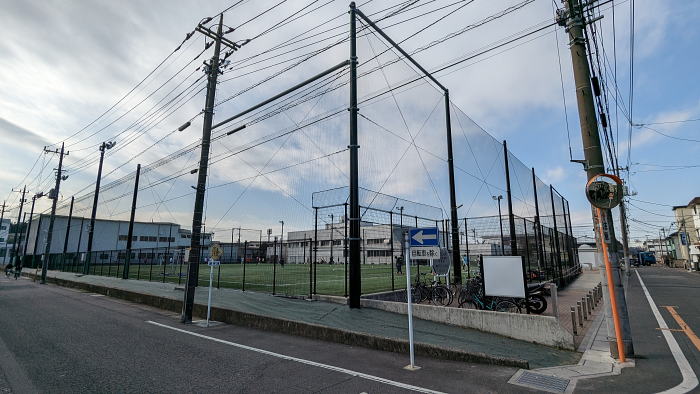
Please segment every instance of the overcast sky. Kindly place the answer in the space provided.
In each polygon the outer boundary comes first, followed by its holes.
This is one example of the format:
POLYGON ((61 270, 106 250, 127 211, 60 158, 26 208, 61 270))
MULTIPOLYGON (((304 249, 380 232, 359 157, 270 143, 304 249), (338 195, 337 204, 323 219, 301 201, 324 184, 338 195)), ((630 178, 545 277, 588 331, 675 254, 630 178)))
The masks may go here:
MULTIPOLYGON (((69 178, 62 186, 62 199, 86 194, 95 178, 98 143, 114 137, 118 144, 105 161, 103 185, 134 170, 136 163, 147 164, 201 139, 201 111, 204 105, 202 61, 211 57, 211 48, 203 53, 205 41, 198 33, 189 40, 134 92, 94 123, 175 49, 203 18, 217 14, 233 1, 64 1, 2 0, 0 55, 0 195, 15 207, 19 196, 10 190, 27 184, 32 193, 49 190, 56 155, 39 155, 43 147, 65 140, 71 152, 64 161, 69 178), (179 91, 188 87, 171 114, 165 110, 147 125, 140 121, 179 91), (184 132, 171 132, 192 118, 192 126, 184 132)), ((570 163, 569 139, 574 160, 583 158, 566 32, 552 27, 527 39, 479 57, 436 75, 450 90, 452 103, 498 140, 506 139, 511 152, 570 200, 574 225, 590 225, 590 215, 583 192, 586 177, 580 165, 570 163), (568 123, 562 97, 562 79, 568 123)), ((308 223, 312 192, 345 185, 347 152, 317 159, 346 148, 347 118, 342 114, 289 139, 281 138, 214 165, 210 185, 236 182, 209 192, 207 225, 215 228, 238 225, 265 228, 276 225, 279 218, 308 223), (306 160, 312 164, 271 172, 306 160)), ((443 154, 444 107, 437 105, 441 94, 426 84, 360 110, 368 118, 400 134, 400 138, 361 117, 362 186, 441 207, 447 206, 444 163, 429 153, 443 154), (425 150, 421 152, 408 143, 414 138, 425 150)), ((700 37, 700 2, 690 0, 636 0, 633 121, 640 124, 700 119, 700 56, 696 48, 700 37)), ((236 68, 236 60, 257 55, 324 21, 340 36, 309 48, 321 48, 347 33, 347 1, 289 0, 254 20, 237 27, 279 1, 246 1, 224 14, 224 24, 238 28, 226 36, 235 41, 252 38, 274 25, 278 28, 255 39, 230 56, 233 65, 220 79, 215 120, 220 120, 347 58, 347 44, 336 47, 250 91, 240 91, 290 64, 273 65, 273 59, 236 68), (318 7, 313 13, 290 21, 288 15, 318 7)), ((439 0, 379 22, 398 42, 441 17, 446 17, 400 45, 411 51, 514 6, 518 9, 415 55, 429 71, 533 26, 553 21, 551 0, 465 1, 439 0), (390 25, 428 11, 435 11, 394 26, 390 25)), ((672 166, 700 166, 699 122, 666 123, 633 128, 629 145, 627 121, 611 100, 609 117, 621 119, 616 134, 621 166, 627 166, 627 149, 631 146, 630 188, 637 193, 632 199, 680 206, 700 194, 698 169, 672 166)), ((346 104, 347 90, 342 88, 260 123, 260 127, 222 139, 213 146, 212 156, 226 154, 265 136, 294 127, 346 104)), ((629 109, 630 31, 629 2, 616 1, 614 42, 611 5, 604 6, 600 30, 611 70, 615 52, 621 105, 629 109)), ((167 199, 190 192, 196 175, 165 182, 142 193, 139 202, 151 205, 139 219, 177 221, 189 228, 193 198, 167 199)), ((672 222, 670 207, 633 201, 630 211, 632 232, 639 239, 672 222)), ((497 192, 470 182, 465 172, 458 187, 462 215, 478 216, 495 213, 489 196, 497 192)), ((401 62, 360 80, 360 97, 418 75, 401 62)), ((373 55, 387 48, 376 36, 368 35, 357 40, 361 70, 395 58, 391 51, 372 61, 373 55)), ((146 183, 196 167, 199 152, 189 153, 143 178, 146 183)), ((129 210, 130 198, 116 199, 134 187, 131 180, 105 194, 107 214, 119 217, 129 210)), ((372 1, 361 8, 375 19, 387 15, 386 8, 400 1, 372 1)), ((456 140, 466 133, 458 124, 453 126, 456 140)), ((467 159, 467 146, 458 142, 456 148, 467 159)), ((49 200, 41 199, 39 209, 47 208, 49 200)))

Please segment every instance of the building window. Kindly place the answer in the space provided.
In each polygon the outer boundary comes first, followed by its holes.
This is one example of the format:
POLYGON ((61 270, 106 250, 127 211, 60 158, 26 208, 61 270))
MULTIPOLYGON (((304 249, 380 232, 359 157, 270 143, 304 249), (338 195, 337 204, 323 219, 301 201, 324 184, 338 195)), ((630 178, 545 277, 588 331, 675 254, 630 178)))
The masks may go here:
POLYGON ((367 257, 387 257, 391 256, 391 250, 367 250, 367 257))
POLYGON ((342 240, 334 240, 333 243, 333 245, 340 246, 342 242, 342 240))
POLYGON ((110 255, 111 254, 103 253, 99 255, 99 259, 104 260, 109 259, 110 255))
POLYGON ((0 230, 6 230, 7 228, 7 226, 0 226, 0 230))
POLYGON ((320 241, 320 246, 329 246, 330 244, 330 240, 324 240, 320 241))
POLYGON ((1 237, 0 238, 0 242, 5 242, 5 239, 1 237))
POLYGON ((367 239, 367 244, 369 245, 376 244, 380 244, 387 243, 387 239, 385 238, 379 238, 377 239, 367 239))

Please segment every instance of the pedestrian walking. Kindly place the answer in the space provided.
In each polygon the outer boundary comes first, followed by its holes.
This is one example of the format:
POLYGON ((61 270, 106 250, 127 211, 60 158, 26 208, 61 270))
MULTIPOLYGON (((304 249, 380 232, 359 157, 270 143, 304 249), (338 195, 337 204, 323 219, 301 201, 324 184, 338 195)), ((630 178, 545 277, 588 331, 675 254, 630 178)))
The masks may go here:
POLYGON ((397 274, 402 274, 403 257, 401 256, 397 256, 396 259, 396 266, 397 274))

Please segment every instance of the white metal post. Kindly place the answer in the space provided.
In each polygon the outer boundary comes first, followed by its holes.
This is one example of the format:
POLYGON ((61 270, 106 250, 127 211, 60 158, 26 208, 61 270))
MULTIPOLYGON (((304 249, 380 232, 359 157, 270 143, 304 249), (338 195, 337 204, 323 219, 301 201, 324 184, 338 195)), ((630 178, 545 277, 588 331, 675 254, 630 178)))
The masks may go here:
MULTIPOLYGON (((411 288, 410 249, 408 253, 403 253, 406 257, 406 282, 407 304, 408 327, 409 335, 410 364, 404 368, 406 369, 411 370, 416 370, 420 368, 415 365, 414 352, 413 325, 412 310, 411 288)), ((402 234, 404 241, 404 248, 408 247, 407 246, 406 236, 402 234)))

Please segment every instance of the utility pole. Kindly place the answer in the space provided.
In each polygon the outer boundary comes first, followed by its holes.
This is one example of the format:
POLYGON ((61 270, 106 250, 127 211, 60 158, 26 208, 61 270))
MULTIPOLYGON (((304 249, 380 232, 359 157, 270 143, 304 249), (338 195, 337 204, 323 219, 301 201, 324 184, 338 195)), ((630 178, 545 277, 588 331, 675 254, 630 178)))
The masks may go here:
MULTIPOLYGON (((28 244, 29 237, 32 225, 32 221, 35 205, 36 199, 41 197, 44 194, 43 193, 37 194, 32 197, 32 203, 30 211, 30 216, 26 231, 27 235, 25 239, 22 255, 26 256, 28 244)), ((32 260, 34 260, 34 256, 32 256, 32 260)), ((40 229, 38 229, 37 233, 38 233, 40 229)))
MULTIPOLYGON (((186 286, 184 293, 183 307, 181 317, 181 323, 191 323, 195 292, 199 271, 201 243, 202 219, 203 214, 211 136, 217 79, 220 72, 219 68, 220 54, 222 40, 223 14, 220 14, 217 32, 215 33, 200 24, 196 30, 203 34, 214 39, 214 53, 209 65, 205 65, 205 71, 208 75, 207 93, 204 114, 202 139, 194 208, 193 215, 191 246, 189 257, 186 286)), ((208 23, 212 18, 208 18, 202 23, 208 23)))
MULTIPOLYGON (((22 216, 23 204, 27 201, 25 200, 26 190, 26 184, 21 192, 22 194, 20 199, 19 206, 19 211, 17 221, 14 241, 12 250, 15 258, 15 268, 20 266, 20 262, 18 250, 18 234, 21 234, 19 230, 20 223, 22 216)), ((16 191, 13 189, 14 192, 19 192, 18 190, 16 191)), ((8 233, 9 236, 9 230, 8 233)))
POLYGON ((104 142, 99 146, 100 157, 97 176, 90 222, 88 235, 87 252, 86 261, 83 270, 83 274, 89 274, 89 266, 90 262, 94 235, 94 229, 99 196, 99 192, 105 151, 112 148, 116 143, 112 141, 108 142, 104 142))
MULTIPOLYGON (((577 101, 585 160, 583 162, 588 179, 604 173, 605 169, 592 91, 590 71, 587 56, 587 44, 584 35, 585 22, 580 0, 564 0, 565 8, 563 15, 560 13, 556 19, 559 24, 565 26, 570 38, 570 50, 576 89, 577 101)), ((617 340, 614 328, 609 292, 607 288, 607 280, 602 280, 604 297, 606 304, 606 318, 608 329, 609 346, 611 354, 615 357, 632 356, 634 352, 629 319, 617 252, 616 240, 611 210, 602 210, 601 220, 608 224, 611 272, 601 271, 601 275, 611 275, 621 328, 624 355, 618 355, 617 340)), ((596 232, 598 253, 602 253, 603 243, 607 241, 601 238, 600 234, 596 232)), ((594 224, 597 220, 595 208, 591 206, 594 224)))
POLYGON ((63 142, 60 151, 51 151, 44 148, 44 152, 54 152, 60 154, 58 167, 56 173, 56 180, 54 190, 50 191, 48 197, 53 200, 52 205, 47 236, 40 283, 42 284, 46 284, 46 276, 48 267, 48 263, 55 219, 56 206, 58 201, 61 181, 67 179, 67 176, 62 176, 62 165, 64 156, 70 155, 68 151, 64 153, 64 144, 63 142))
MULTIPOLYGON (((2 207, 1 205, 0 208, 0 228, 2 227, 3 219, 4 221, 4 216, 6 205, 6 201, 3 201, 2 207)), ((4 265, 5 259, 5 257, 7 253, 7 249, 5 247, 5 254, 2 261, 3 265, 4 265)), ((4 240, 5 245, 7 245, 7 239, 4 240)), ((9 225, 8 227, 8 237, 9 235, 9 225)))

